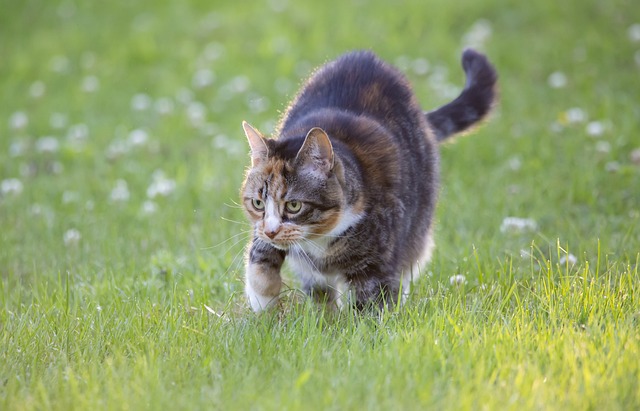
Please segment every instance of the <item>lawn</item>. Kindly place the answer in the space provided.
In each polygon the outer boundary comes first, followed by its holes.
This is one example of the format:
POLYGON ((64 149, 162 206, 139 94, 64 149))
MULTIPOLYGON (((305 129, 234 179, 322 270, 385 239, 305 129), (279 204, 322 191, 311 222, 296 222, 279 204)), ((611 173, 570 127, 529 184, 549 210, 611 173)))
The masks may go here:
POLYGON ((499 410, 640 410, 640 9, 633 0, 502 2, 496 0, 367 2, 219 1, 82 1, 6 0, 0 18, 0 410, 15 410, 376 409, 499 410), (499 72, 501 103, 490 120, 479 130, 442 146, 442 186, 437 214, 435 255, 405 306, 373 316, 324 312, 302 297, 292 276, 279 310, 253 315, 243 298, 243 255, 249 229, 238 203, 238 192, 249 157, 240 122, 246 120, 268 132, 300 84, 316 66, 354 48, 370 48, 405 71, 426 110, 449 101, 464 84, 458 56, 470 44, 487 53, 499 72))

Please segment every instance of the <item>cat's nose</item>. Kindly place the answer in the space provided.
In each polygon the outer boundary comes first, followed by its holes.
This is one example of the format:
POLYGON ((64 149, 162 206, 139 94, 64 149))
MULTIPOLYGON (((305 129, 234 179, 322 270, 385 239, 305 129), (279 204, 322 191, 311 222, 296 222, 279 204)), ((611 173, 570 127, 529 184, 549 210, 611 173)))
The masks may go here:
POLYGON ((264 234, 271 239, 275 239, 273 238, 279 233, 280 229, 280 227, 278 227, 274 230, 269 229, 265 229, 264 234))

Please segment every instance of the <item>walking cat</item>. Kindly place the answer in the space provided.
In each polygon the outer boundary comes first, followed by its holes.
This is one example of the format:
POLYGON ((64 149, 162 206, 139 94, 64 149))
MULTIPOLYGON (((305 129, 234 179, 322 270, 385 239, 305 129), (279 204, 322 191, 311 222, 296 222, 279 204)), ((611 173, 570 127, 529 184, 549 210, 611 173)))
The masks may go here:
POLYGON ((276 138, 267 138, 245 121, 243 127, 251 149, 251 167, 247 170, 241 193, 243 207, 254 228, 246 259, 246 295, 253 311, 262 311, 277 300, 282 288, 281 268, 286 258, 300 279, 306 293, 329 304, 343 305, 345 300, 361 309, 367 306, 382 307, 396 302, 408 293, 409 286, 430 258, 434 247, 432 223, 439 182, 439 159, 437 143, 454 134, 467 130, 488 114, 496 98, 496 72, 485 56, 469 48, 462 53, 462 65, 466 75, 466 86, 455 100, 431 112, 423 112, 403 74, 368 51, 357 51, 346 54, 318 69, 304 85, 284 114, 276 132, 276 138))

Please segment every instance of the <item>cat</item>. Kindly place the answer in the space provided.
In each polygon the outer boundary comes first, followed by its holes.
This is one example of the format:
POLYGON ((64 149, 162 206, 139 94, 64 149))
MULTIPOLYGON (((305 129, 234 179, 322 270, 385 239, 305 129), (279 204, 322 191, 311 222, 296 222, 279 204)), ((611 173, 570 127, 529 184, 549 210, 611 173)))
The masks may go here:
POLYGON ((439 157, 437 144, 452 135, 468 130, 487 116, 496 101, 497 72, 484 55, 467 48, 462 55, 462 65, 466 75, 466 84, 460 95, 451 102, 431 112, 422 112, 405 75, 369 51, 353 51, 320 68, 309 78, 284 114, 275 132, 276 138, 267 138, 245 121, 242 127, 250 145, 251 167, 247 170, 241 190, 242 205, 254 229, 246 257, 245 293, 251 308, 258 313, 278 301, 282 286, 281 269, 286 258, 299 279, 306 294, 333 306, 386 307, 407 296, 411 283, 431 257, 434 246, 432 223, 439 182, 439 157))

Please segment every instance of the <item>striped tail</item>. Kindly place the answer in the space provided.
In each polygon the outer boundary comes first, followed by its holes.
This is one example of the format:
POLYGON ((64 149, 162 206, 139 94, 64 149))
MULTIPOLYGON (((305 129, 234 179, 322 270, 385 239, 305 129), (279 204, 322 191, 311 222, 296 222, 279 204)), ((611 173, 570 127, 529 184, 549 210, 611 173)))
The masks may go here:
POLYGON ((480 121, 490 112, 497 98, 496 84, 497 78, 497 72, 484 55, 472 49, 466 49, 462 55, 462 66, 466 74, 466 84, 460 95, 453 101, 435 110, 425 113, 438 141, 442 141, 453 135, 467 130, 480 121))

